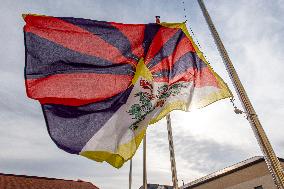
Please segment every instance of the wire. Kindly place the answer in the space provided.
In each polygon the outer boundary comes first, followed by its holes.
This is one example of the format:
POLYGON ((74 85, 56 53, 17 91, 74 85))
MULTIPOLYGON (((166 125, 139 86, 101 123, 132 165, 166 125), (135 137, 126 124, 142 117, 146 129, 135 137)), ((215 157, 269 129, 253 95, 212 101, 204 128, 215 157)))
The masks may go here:
MULTIPOLYGON (((209 65, 210 63, 207 57, 202 51, 201 49, 202 49, 200 44, 194 32, 193 31, 193 30, 190 25, 191 24, 187 25, 187 26, 189 29, 191 34, 194 39, 194 40, 196 43, 201 52, 207 61, 209 65)), ((187 15, 187 11, 186 9, 185 2, 186 1, 182 0, 183 9, 185 21, 186 22, 188 21, 190 23, 190 21, 187 15)))

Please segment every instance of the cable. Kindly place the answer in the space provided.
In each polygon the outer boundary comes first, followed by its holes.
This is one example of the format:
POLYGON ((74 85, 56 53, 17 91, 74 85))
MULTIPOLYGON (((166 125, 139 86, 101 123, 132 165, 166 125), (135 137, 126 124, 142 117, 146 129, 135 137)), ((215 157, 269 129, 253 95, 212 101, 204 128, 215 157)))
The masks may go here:
MULTIPOLYGON (((187 25, 189 29, 192 36, 192 39, 193 37, 198 47, 203 55, 207 61, 210 66, 210 63, 207 57, 202 51, 201 49, 202 49, 200 44, 197 38, 190 25, 191 24, 187 25)), ((184 13, 185 22, 189 21, 188 22, 190 23, 189 17, 188 19, 186 12, 187 14, 186 5, 185 7, 185 2, 186 1, 182 0, 183 9, 184 13)))

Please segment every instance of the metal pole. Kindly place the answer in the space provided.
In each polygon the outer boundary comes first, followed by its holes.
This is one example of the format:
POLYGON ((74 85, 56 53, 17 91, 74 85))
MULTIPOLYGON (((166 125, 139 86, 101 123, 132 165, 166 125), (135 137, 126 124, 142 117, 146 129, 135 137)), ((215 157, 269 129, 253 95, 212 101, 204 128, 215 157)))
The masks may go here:
POLYGON ((174 189, 178 189, 178 184, 177 175, 176 166, 175 157, 173 141, 172 132, 171 121, 170 114, 169 114, 166 116, 167 122, 168 137, 169 145, 170 156, 171 166, 172 177, 173 187, 174 189))
POLYGON ((146 131, 145 134, 143 141, 143 189, 147 189, 147 176, 146 161, 146 131))
POLYGON ((284 189, 284 177, 283 170, 279 161, 271 145, 261 124, 251 103, 243 86, 233 65, 223 44, 214 25, 206 8, 204 4, 203 0, 198 0, 199 5, 201 9, 213 37, 220 53, 227 70, 234 85, 236 91, 241 102, 243 107, 248 115, 247 119, 248 119, 252 128, 259 145, 263 153, 266 163, 274 181, 275 185, 280 189, 284 189))
MULTIPOLYGON (((146 167, 147 169, 146 164, 146 131, 145 134, 143 141, 143 189, 147 189, 147 171, 146 167)), ((160 16, 156 16, 156 23, 160 23, 160 19, 159 21, 160 16)))
POLYGON ((130 164, 129 177, 129 189, 131 189, 132 185, 132 159, 130 160, 130 164))
MULTIPOLYGON (((146 131, 145 134, 143 141, 143 189, 147 189, 147 176, 146 161, 146 131)), ((160 23, 160 19, 159 21, 160 16, 156 16, 156 23, 160 23)))
MULTIPOLYGON (((169 114, 166 116, 167 122, 168 139, 169 143, 170 158, 171 164, 172 180, 174 189, 178 189, 178 184, 177 175, 176 166, 175 157, 173 141, 172 131, 171 122, 170 114, 169 114)), ((156 16, 156 23, 160 23, 160 16, 156 16)))

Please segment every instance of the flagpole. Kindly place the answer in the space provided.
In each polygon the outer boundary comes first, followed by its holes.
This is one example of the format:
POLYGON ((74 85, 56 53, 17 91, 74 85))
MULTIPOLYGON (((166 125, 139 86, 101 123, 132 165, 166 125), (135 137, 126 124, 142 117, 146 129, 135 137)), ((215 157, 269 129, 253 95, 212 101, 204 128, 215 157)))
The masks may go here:
POLYGON ((132 185, 132 159, 130 159, 130 164, 129 177, 129 189, 131 189, 132 185))
MULTIPOLYGON (((167 127, 168 135, 169 147, 170 155, 171 167, 172 177, 173 187, 174 189, 178 189, 178 184, 177 175, 176 166, 175 157, 173 141, 172 131, 171 122, 171 118, 169 113, 166 117, 167 121, 167 127)), ((160 23, 160 16, 156 16, 156 23, 160 23)))
POLYGON ((146 161, 146 131, 145 134, 143 141, 143 189, 147 189, 147 176, 146 161))
POLYGON ((251 103, 243 86, 233 65, 223 44, 216 29, 206 8, 203 0, 198 0, 198 2, 209 28, 220 53, 227 70, 234 85, 236 91, 244 109, 247 113, 247 118, 249 121, 256 138, 261 149, 263 153, 266 163, 274 181, 275 185, 280 189, 284 189, 284 177, 283 170, 279 161, 274 151, 264 130, 251 103))
MULTIPOLYGON (((145 134, 143 141, 143 189, 147 189, 147 174, 146 159, 146 131, 145 134)), ((160 19, 159 21, 160 16, 156 16, 156 23, 160 23, 160 19)))
POLYGON ((177 175, 176 166, 175 157, 173 141, 172 131, 171 122, 171 118, 169 113, 166 117, 167 121, 168 138, 169 144, 170 157, 171 165, 172 178, 173 186, 174 189, 178 189, 178 184, 177 175))

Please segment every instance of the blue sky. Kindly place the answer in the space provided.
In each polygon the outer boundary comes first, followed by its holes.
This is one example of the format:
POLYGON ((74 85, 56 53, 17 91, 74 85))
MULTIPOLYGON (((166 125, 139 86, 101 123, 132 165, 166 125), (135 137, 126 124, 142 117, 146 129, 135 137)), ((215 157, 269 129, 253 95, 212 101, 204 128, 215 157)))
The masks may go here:
MULTIPOLYGON (((0 0, 1 5, 0 10, 0 112, 0 172, 7 173, 32 175, 90 181, 103 189, 123 189, 128 188, 128 175, 129 163, 117 170, 105 163, 98 163, 79 156, 69 154, 57 148, 49 138, 39 104, 35 101, 27 98, 25 93, 23 72, 24 68, 24 45, 22 29, 24 23, 21 17, 21 13, 33 13, 57 16, 80 17, 101 20, 129 23, 145 23, 154 22, 156 15, 160 15, 162 21, 171 22, 180 22, 184 21, 183 5, 181 0, 86 0, 77 1, 73 0, 0 0)), ((284 119, 284 90, 283 85, 284 53, 284 5, 283 0, 266 1, 262 0, 245 0, 233 1, 217 0, 211 1, 205 0, 206 5, 253 104, 268 136, 278 156, 284 157, 284 131, 283 127, 284 119)), ((212 172, 261 153, 249 124, 243 115, 235 115, 228 99, 220 101, 205 108, 188 113, 177 111, 172 114, 172 120, 179 184, 183 179, 186 183, 212 172)), ((152 183, 171 184, 171 177, 169 155, 165 119, 148 129, 148 181, 152 183)), ((233 87, 199 8, 195 0, 185 1, 186 14, 189 19, 187 23, 194 31, 196 40, 200 41, 201 47, 215 71, 217 71, 234 92, 233 87)), ((140 148, 134 157, 133 168, 133 188, 139 188, 142 183, 142 152, 140 148)), ((236 95, 237 105, 241 108, 236 95)))

